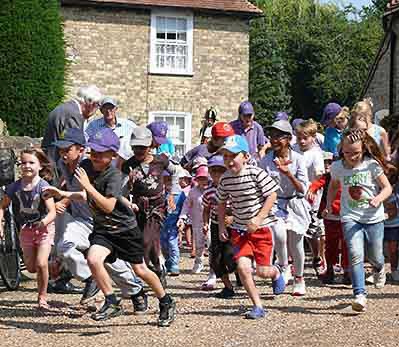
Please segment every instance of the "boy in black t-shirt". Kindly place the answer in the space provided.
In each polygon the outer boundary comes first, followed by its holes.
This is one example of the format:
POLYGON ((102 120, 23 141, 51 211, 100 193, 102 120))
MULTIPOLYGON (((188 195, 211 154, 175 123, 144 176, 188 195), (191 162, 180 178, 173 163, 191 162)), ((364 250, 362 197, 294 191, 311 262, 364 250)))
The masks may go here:
POLYGON ((130 262, 135 273, 145 281, 153 290, 160 302, 159 326, 168 326, 175 318, 175 302, 165 291, 155 273, 148 269, 144 262, 143 233, 138 227, 134 212, 129 203, 122 195, 122 173, 110 165, 119 148, 119 139, 111 129, 103 128, 88 140, 88 145, 91 149, 90 160, 84 160, 76 171, 75 176, 83 188, 83 192, 64 192, 54 188, 47 189, 47 196, 65 197, 72 199, 87 199, 93 214, 94 224, 93 232, 89 237, 91 245, 88 253, 87 260, 95 280, 105 296, 105 302, 99 311, 93 314, 92 318, 96 320, 103 320, 120 315, 122 311, 120 302, 114 294, 110 278, 104 267, 104 261, 113 261, 117 258, 130 262))

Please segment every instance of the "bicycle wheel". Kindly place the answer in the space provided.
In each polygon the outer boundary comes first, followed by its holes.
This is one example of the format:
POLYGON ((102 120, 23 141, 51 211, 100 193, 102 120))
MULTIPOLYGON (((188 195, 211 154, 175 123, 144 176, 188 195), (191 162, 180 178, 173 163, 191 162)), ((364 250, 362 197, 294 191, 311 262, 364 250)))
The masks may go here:
POLYGON ((20 265, 20 261, 18 247, 18 242, 16 230, 16 226, 12 216, 9 210, 5 210, 3 224, 4 222, 4 238, 0 242, 0 274, 3 281, 6 287, 10 290, 16 290, 19 286, 21 278, 20 265))

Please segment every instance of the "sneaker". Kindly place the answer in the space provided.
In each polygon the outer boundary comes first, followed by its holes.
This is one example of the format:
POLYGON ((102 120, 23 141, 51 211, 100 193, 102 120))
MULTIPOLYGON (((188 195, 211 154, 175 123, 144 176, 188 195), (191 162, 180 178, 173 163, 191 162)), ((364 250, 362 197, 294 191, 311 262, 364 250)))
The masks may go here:
POLYGON ((193 274, 197 274, 201 272, 204 268, 203 263, 201 262, 197 262, 197 260, 194 264, 192 271, 193 274))
POLYGON ((397 270, 393 271, 391 273, 392 280, 395 282, 399 282, 399 271, 397 270))
POLYGON ((296 279, 295 278, 293 291, 292 295, 295 296, 304 296, 306 293, 306 288, 304 279, 303 279, 300 281, 299 281, 296 279))
POLYGON ((144 290, 142 290, 137 294, 132 296, 131 299, 133 304, 134 310, 134 314, 139 315, 146 313, 148 310, 148 297, 144 290))
POLYGON ((280 275, 277 279, 272 281, 273 294, 275 295, 279 295, 283 293, 284 293, 285 289, 286 286, 284 277, 282 273, 280 273, 280 275))
POLYGON ((106 300, 100 310, 92 314, 91 317, 93 320, 100 321, 107 320, 121 315, 123 312, 121 304, 121 303, 120 299, 117 303, 113 304, 109 303, 106 300))
POLYGON ((254 306, 251 311, 250 311, 245 314, 245 318, 248 319, 254 320, 259 319, 265 317, 266 313, 265 309, 261 307, 255 306, 254 306))
POLYGON ((216 299, 217 298, 224 299, 229 299, 235 296, 235 294, 234 289, 225 287, 219 292, 215 294, 216 299))
POLYGON ((88 303, 93 300, 99 291, 100 289, 97 285, 95 281, 96 280, 89 278, 91 279, 86 280, 85 286, 82 297, 81 296, 80 304, 84 305, 88 303))
POLYGON ((159 305, 160 310, 158 322, 158 326, 161 327, 168 327, 175 320, 176 316, 176 305, 175 301, 171 298, 170 297, 170 302, 164 304, 160 302, 159 305))
POLYGON ((369 275, 368 278, 367 276, 365 280, 366 284, 374 284, 374 274, 369 275))
POLYGON ((375 288, 380 289, 381 289, 385 286, 386 280, 385 268, 383 266, 382 268, 378 273, 377 271, 373 273, 374 279, 374 284, 375 288))
POLYGON ((201 290, 206 291, 211 291, 215 289, 216 281, 216 279, 209 279, 201 285, 201 290))
POLYGON ((293 280, 293 277, 291 269, 291 265, 287 265, 283 272, 284 282, 285 280, 285 285, 288 285, 289 282, 293 280))
POLYGON ((359 294, 355 296, 355 299, 352 303, 352 310, 358 312, 365 312, 366 308, 367 300, 366 296, 363 294, 359 294))

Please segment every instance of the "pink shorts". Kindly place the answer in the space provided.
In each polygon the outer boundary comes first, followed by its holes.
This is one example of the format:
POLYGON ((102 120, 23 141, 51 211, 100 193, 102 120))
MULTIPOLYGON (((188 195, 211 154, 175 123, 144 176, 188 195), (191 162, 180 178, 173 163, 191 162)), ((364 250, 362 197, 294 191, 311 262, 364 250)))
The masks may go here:
POLYGON ((34 226, 32 227, 26 227, 28 226, 22 228, 20 234, 20 244, 22 248, 32 248, 37 247, 41 245, 54 245, 55 229, 55 223, 51 223, 46 227, 40 229, 34 226))

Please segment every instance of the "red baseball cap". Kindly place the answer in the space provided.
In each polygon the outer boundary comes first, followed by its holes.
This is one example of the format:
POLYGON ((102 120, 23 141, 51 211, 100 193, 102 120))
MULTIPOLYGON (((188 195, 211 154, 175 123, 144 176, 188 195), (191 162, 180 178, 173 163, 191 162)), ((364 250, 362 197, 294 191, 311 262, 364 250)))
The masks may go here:
POLYGON ((218 122, 213 125, 211 133, 213 137, 225 137, 232 136, 235 134, 233 129, 231 125, 229 123, 225 122, 218 122))

